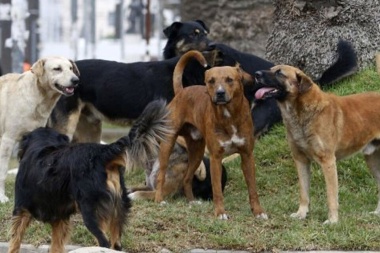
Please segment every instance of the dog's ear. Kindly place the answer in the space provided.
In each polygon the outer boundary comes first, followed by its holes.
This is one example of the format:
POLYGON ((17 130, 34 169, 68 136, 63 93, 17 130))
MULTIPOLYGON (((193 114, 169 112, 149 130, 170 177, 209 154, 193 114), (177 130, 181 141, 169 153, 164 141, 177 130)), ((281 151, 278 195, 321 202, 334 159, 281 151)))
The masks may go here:
POLYGON ((46 61, 45 59, 39 59, 38 61, 33 64, 31 68, 31 72, 38 76, 42 76, 44 73, 44 65, 46 61))
POLYGON ((235 67, 237 70, 240 76, 242 84, 245 85, 252 85, 254 84, 254 80, 252 76, 248 73, 243 70, 240 64, 240 63, 237 62, 235 65, 235 67))
POLYGON ((302 72, 297 72, 296 75, 297 81, 297 85, 299 93, 302 94, 309 90, 312 86, 313 82, 310 77, 309 77, 302 72))
POLYGON ((78 68, 77 67, 77 66, 74 61, 70 60, 69 60, 73 67, 73 71, 76 76, 79 77, 80 77, 80 73, 78 68))
POLYGON ((183 24, 184 23, 179 22, 175 22, 173 23, 168 27, 166 27, 163 31, 164 35, 169 39, 171 37, 177 36, 176 35, 177 31, 178 31, 183 24))
POLYGON ((223 54, 220 50, 216 49, 214 49, 214 50, 202 52, 209 66, 213 67, 218 66, 223 66, 223 54))
POLYGON ((209 33, 210 32, 208 27, 206 25, 202 20, 196 20, 194 21, 198 23, 209 33))

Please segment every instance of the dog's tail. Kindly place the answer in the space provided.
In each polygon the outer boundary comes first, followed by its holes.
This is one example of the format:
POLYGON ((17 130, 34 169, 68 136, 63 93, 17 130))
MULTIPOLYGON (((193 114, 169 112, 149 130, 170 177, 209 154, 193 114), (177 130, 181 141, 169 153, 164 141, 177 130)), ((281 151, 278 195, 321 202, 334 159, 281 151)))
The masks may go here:
POLYGON ((321 87, 326 86, 342 79, 343 78, 353 74, 357 71, 358 67, 357 62, 357 58, 356 53, 351 43, 343 40, 339 40, 337 47, 338 57, 335 63, 328 68, 321 76, 317 81, 317 82, 321 87))
POLYGON ((191 50, 183 55, 179 60, 174 70, 173 77, 173 84, 174 94, 176 94, 182 90, 183 89, 182 80, 184 70, 186 66, 191 59, 196 59, 200 64, 206 68, 207 66, 207 62, 204 56, 200 52, 195 50, 191 50))
POLYGON ((110 150, 111 152, 110 157, 121 154, 125 151, 127 160, 126 158, 127 167, 130 168, 137 165, 143 165, 151 159, 154 159, 158 154, 159 146, 159 142, 164 140, 171 131, 169 125, 168 116, 169 112, 166 107, 166 102, 163 100, 155 100, 147 105, 142 113, 132 126, 128 135, 121 138, 110 145, 110 150))

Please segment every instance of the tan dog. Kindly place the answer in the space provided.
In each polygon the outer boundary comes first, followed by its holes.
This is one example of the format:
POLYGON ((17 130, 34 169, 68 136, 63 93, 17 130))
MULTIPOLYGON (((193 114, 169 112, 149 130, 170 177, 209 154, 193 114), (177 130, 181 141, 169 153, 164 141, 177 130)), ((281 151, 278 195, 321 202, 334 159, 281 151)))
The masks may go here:
POLYGON ((251 117, 249 104, 243 93, 243 80, 250 77, 241 70, 239 66, 235 67, 215 67, 206 71, 205 76, 206 86, 198 85, 182 88, 182 77, 183 71, 188 61, 194 58, 206 67, 206 61, 202 54, 196 51, 190 51, 181 57, 175 68, 173 76, 173 85, 175 96, 168 106, 174 132, 166 141, 161 143, 159 156, 160 170, 157 182, 155 201, 162 202, 164 195, 163 188, 169 157, 177 136, 184 136, 189 155, 187 171, 184 180, 184 192, 189 202, 194 200, 191 183, 195 171, 202 160, 206 145, 210 154, 211 174, 213 198, 215 209, 215 215, 221 219, 229 219, 224 208, 221 184, 221 164, 223 156, 237 152, 241 154, 243 172, 248 188, 251 209, 255 216, 267 218, 260 204, 256 190, 255 173, 255 167, 253 153, 254 142, 253 135, 253 125, 251 117))
POLYGON ((53 108, 61 95, 69 96, 74 93, 74 88, 79 84, 79 72, 75 64, 71 61, 65 58, 59 57, 51 57, 38 60, 29 71, 19 74, 14 73, 4 75, 0 77, 0 133, 1 137, 0 152, 0 202, 3 203, 9 201, 5 194, 5 181, 7 173, 9 160, 15 143, 20 140, 22 134, 33 130, 38 127, 45 126, 53 108))
MULTIPOLYGON (((262 71, 256 72, 257 90, 255 94, 258 100, 264 96, 276 98, 280 107, 284 123, 287 130, 287 138, 298 172, 300 187, 300 205, 298 211, 291 216, 304 220, 309 210, 310 165, 313 160, 321 166, 325 178, 329 211, 328 218, 324 223, 334 223, 338 221, 338 185, 336 161, 349 156, 357 152, 363 152, 366 162, 377 182, 380 192, 380 141, 380 114, 378 110, 380 106, 380 93, 366 93, 339 97, 335 95, 323 92, 311 79, 298 69, 290 66, 280 65, 272 68, 268 71, 262 71)), ((380 214, 380 199, 374 213, 380 214)))

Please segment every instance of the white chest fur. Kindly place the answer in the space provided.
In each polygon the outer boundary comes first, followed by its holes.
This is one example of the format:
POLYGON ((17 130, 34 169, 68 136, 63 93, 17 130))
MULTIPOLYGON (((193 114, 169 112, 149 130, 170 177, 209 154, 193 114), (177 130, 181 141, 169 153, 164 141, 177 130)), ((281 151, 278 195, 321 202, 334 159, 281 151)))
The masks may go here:
POLYGON ((234 148, 242 146, 245 144, 245 138, 242 138, 237 135, 237 131, 236 127, 232 125, 231 127, 232 129, 232 135, 230 139, 224 140, 219 140, 220 146, 224 149, 226 153, 228 153, 234 150, 234 148))

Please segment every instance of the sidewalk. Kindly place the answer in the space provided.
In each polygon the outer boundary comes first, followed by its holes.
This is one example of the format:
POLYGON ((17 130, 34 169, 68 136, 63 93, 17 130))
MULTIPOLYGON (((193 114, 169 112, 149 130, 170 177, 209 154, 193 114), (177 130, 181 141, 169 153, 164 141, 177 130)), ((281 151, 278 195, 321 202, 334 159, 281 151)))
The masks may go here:
MULTIPOLYGON (((67 252, 74 253, 112 253, 119 252, 123 253, 123 251, 116 251, 108 249, 97 247, 83 247, 72 245, 66 245, 65 247, 67 252)), ((20 253, 48 253, 49 245, 41 245, 37 248, 32 245, 28 244, 22 244, 21 246, 20 253)), ((275 253, 380 253, 380 251, 279 251, 275 253)), ((244 251, 222 250, 210 250, 198 249, 196 248, 191 250, 185 250, 180 253, 251 253, 248 251, 244 251)), ((8 243, 0 242, 0 253, 7 253, 8 249, 8 243)), ((172 253, 171 250, 163 249, 156 253, 172 253)))

